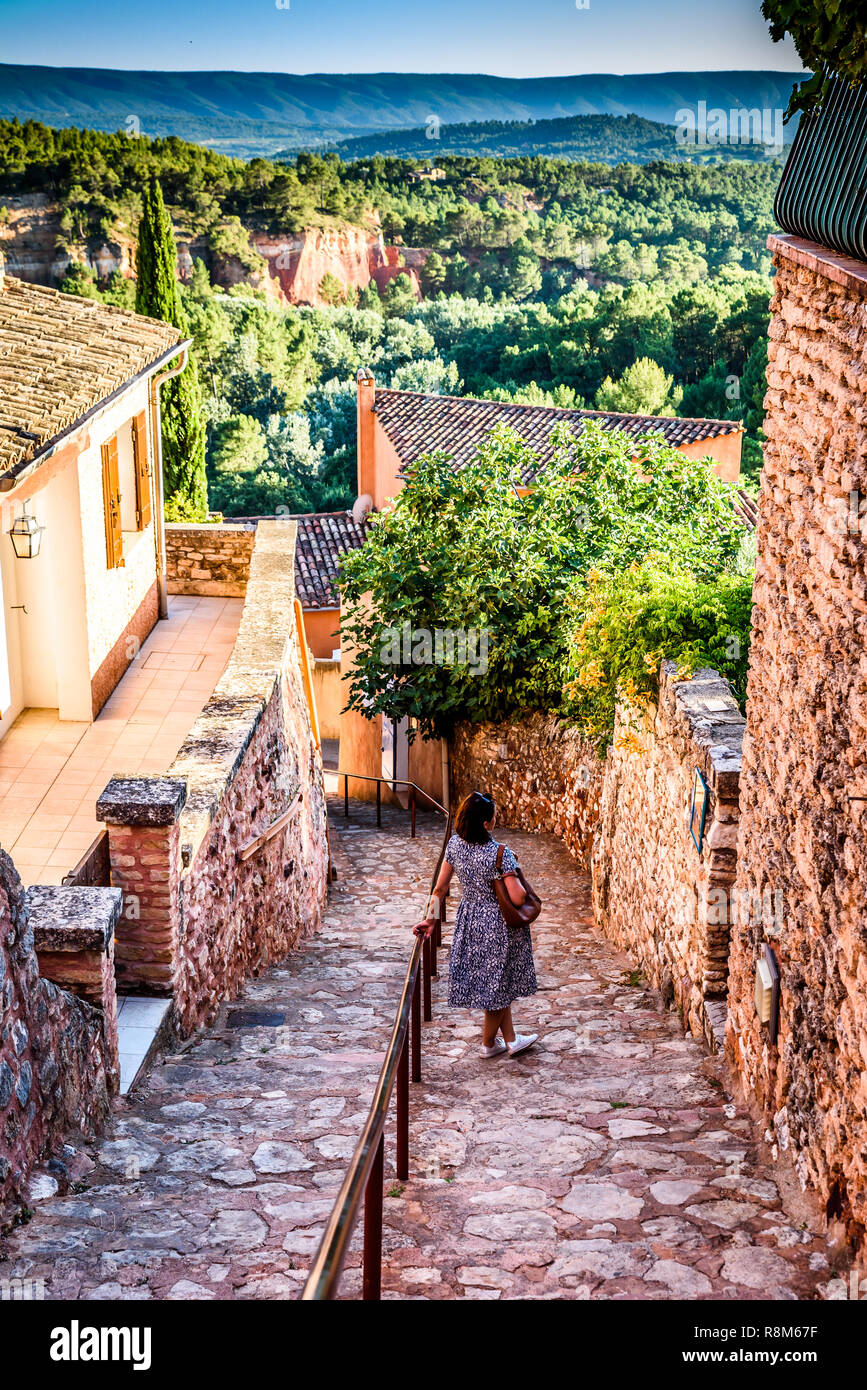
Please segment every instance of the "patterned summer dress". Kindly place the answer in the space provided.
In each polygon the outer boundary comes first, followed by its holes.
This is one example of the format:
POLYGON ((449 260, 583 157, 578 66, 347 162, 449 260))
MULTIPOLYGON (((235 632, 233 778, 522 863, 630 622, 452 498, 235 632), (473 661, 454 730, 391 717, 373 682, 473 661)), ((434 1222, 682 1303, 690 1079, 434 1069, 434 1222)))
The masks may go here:
MULTIPOLYGON (((446 848, 445 861, 453 866, 462 889, 462 898, 457 913, 449 959, 449 1005, 496 1011, 506 1008, 514 999, 536 993, 537 985, 529 927, 507 927, 501 914, 491 882, 496 875, 497 842, 492 839, 486 844, 471 844, 453 834, 446 848)), ((505 846, 503 860, 503 873, 514 872, 518 864, 513 852, 505 846)))

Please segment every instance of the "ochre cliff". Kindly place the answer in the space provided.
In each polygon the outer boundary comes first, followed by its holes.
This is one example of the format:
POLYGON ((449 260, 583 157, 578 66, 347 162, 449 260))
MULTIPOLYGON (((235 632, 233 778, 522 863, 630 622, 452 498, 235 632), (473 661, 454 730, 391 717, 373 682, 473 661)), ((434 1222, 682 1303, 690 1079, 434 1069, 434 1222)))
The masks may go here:
POLYGON ((371 234, 360 227, 343 226, 331 228, 312 228, 291 236, 276 237, 254 232, 250 237, 255 248, 266 260, 271 276, 278 280, 287 301, 294 304, 318 305, 324 303, 321 292, 322 281, 326 275, 331 275, 351 298, 373 280, 381 292, 390 280, 401 274, 408 276, 419 299, 421 292, 418 272, 427 255, 426 251, 385 245, 380 235, 371 234))
MULTIPOLYGON (((227 290, 240 283, 264 289, 270 301, 313 306, 325 304, 321 289, 324 277, 332 276, 350 302, 373 280, 381 293, 391 280, 404 273, 409 279, 417 298, 421 299, 420 271, 428 254, 428 250, 385 245, 381 234, 361 227, 347 225, 312 229, 285 236, 251 232, 250 243, 263 259, 264 266, 250 271, 235 256, 216 256, 209 250, 205 236, 178 242, 178 272, 180 280, 189 281, 196 258, 206 261, 214 285, 227 290)), ((115 270, 130 278, 134 276, 135 240, 121 233, 105 243, 68 244, 62 232, 60 209, 43 194, 6 198, 8 214, 5 224, 0 224, 0 243, 10 273, 31 283, 58 285, 72 260, 88 265, 103 286, 115 270)))

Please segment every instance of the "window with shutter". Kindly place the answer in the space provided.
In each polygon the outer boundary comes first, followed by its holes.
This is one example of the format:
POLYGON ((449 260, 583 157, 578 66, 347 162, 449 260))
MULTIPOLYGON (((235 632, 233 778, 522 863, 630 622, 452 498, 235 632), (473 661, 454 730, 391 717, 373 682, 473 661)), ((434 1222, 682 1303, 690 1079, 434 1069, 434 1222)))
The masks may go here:
POLYGON ((121 520, 117 439, 113 437, 101 446, 102 459, 104 506, 107 566, 110 569, 124 566, 121 520))
POLYGON ((139 530, 145 529, 150 523, 152 516, 151 493, 151 470, 148 446, 146 415, 142 412, 133 418, 132 427, 133 448, 135 468, 136 512, 137 526, 139 530))

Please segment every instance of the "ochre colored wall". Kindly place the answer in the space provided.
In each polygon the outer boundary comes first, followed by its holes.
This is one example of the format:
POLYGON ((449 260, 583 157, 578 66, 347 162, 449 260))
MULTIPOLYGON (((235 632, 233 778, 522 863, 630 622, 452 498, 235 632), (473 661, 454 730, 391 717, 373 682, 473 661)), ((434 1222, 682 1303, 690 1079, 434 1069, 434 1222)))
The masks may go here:
POLYGON ((347 690, 341 681, 339 661, 317 659, 313 667, 313 688, 321 739, 339 739, 341 735, 341 712, 347 697, 347 690))
POLYGON ((332 659, 333 653, 340 645, 340 613, 338 609, 304 609, 304 625, 307 642, 316 659, 332 659))
POLYGON ((739 481, 743 438, 743 432, 739 429, 737 432, 693 443, 679 446, 678 451, 691 458, 704 459, 711 456, 715 461, 715 470, 724 481, 735 483, 739 481))

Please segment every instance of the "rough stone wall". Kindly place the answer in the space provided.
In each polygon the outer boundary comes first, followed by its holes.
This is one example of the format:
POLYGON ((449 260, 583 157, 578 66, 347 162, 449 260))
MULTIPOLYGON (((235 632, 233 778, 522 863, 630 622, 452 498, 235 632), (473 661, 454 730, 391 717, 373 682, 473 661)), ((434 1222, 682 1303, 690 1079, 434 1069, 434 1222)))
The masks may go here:
POLYGON ((22 1194, 28 1174, 36 1162, 54 1147, 70 1125, 87 1135, 95 1135, 107 1115, 109 1083, 107 1075, 102 1014, 40 975, 25 891, 9 856, 0 850, 0 1219, 6 1205, 22 1194))
POLYGON ((729 1044, 732 1060, 805 1184, 813 1184, 855 1241, 863 1241, 867 1220, 867 798, 867 417, 867 268, 792 238, 771 238, 777 268, 770 329, 765 458, 759 503, 758 564, 741 795, 738 889, 751 895, 781 895, 782 921, 745 921, 737 927, 732 946, 729 1044), (781 970, 780 1030, 776 1046, 756 1018, 753 995, 756 961, 765 941, 774 948, 781 970))
POLYGON ((453 805, 474 789, 491 794, 497 803, 500 824, 510 828, 554 833, 560 837, 581 866, 589 871, 592 840, 598 818, 604 766, 593 745, 581 740, 574 731, 554 719, 533 714, 521 723, 459 724, 455 730, 450 751, 450 771, 453 805))
POLYGON ((256 524, 205 524, 169 523, 165 528, 166 546, 167 587, 169 593, 227 597, 244 597, 256 535, 256 524))
POLYGON ((282 958, 317 924, 326 889, 327 835, 321 756, 314 742, 300 667, 294 603, 294 526, 264 521, 258 528, 239 634, 225 672, 165 778, 114 778, 100 799, 98 813, 109 825, 112 878, 138 912, 124 915, 118 926, 118 958, 124 981, 149 992, 158 987, 174 994, 176 1027, 185 1035, 213 1018, 222 1000, 235 996, 244 978, 282 958), (286 826, 246 858, 239 853, 291 808, 286 826))
POLYGON ((676 681, 674 663, 663 664, 658 705, 640 716, 618 707, 615 739, 607 757, 598 831, 593 854, 593 894, 597 922, 605 933, 637 958, 647 976, 681 1011, 684 1025, 715 1048, 722 1043, 731 919, 738 907, 731 890, 735 879, 739 776, 744 722, 727 682, 712 670, 700 670, 688 681, 676 681), (709 792, 701 854, 690 835, 689 814, 696 768, 704 775, 709 792))

